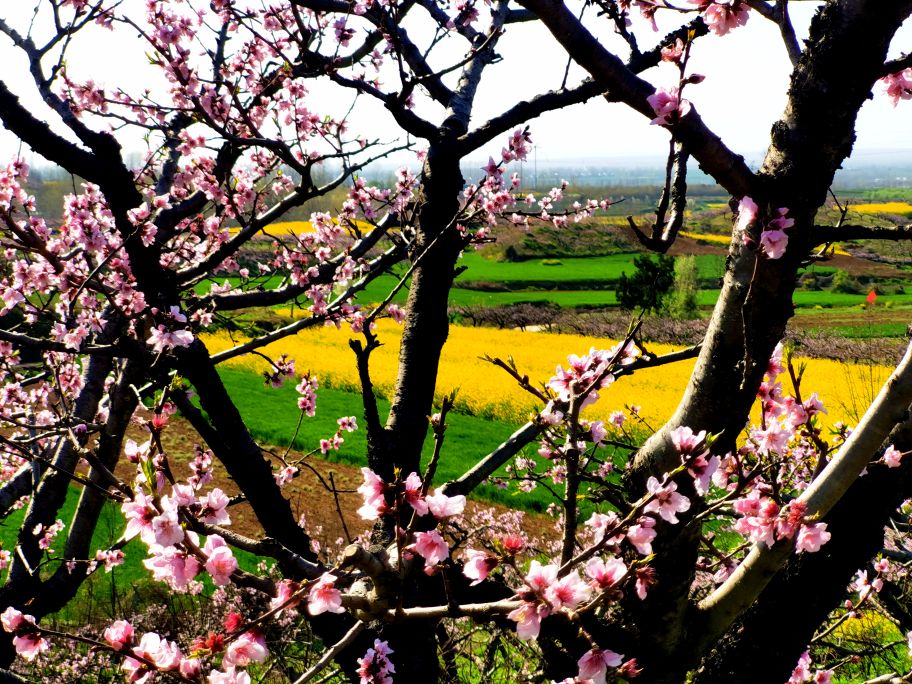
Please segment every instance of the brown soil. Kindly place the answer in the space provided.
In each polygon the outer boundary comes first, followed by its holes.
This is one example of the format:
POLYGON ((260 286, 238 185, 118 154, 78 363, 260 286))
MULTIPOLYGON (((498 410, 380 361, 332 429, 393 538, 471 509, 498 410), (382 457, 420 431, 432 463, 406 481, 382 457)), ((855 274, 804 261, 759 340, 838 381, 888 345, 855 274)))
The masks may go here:
POLYGON ((839 255, 834 255, 821 264, 844 270, 850 275, 855 276, 864 275, 887 278, 899 278, 908 277, 908 272, 897 268, 887 263, 878 262, 853 256, 839 255))
MULTIPOLYGON (((310 467, 302 466, 299 475, 283 488, 283 493, 290 502, 295 516, 306 518, 306 526, 311 536, 323 546, 337 546, 339 538, 353 539, 370 528, 370 523, 360 518, 356 512, 363 502, 362 496, 354 490, 364 481, 359 467, 341 463, 335 463, 311 456, 305 461, 310 467), (335 485, 336 495, 331 491, 331 483, 335 485)), ((162 442, 176 477, 180 480, 189 474, 188 464, 199 438, 187 421, 174 417, 162 434, 162 442)), ((263 536, 262 529, 248 504, 231 506, 232 529, 242 534, 256 538, 263 536)), ((526 513, 523 527, 530 536, 549 538, 554 536, 553 519, 546 515, 526 513)), ((219 486, 230 496, 239 495, 240 489, 219 463, 215 460, 213 486, 219 486)), ((508 508, 498 504, 468 500, 465 516, 468 521, 480 510, 493 508, 497 514, 508 512, 508 508)), ((129 482, 135 475, 135 466, 121 459, 116 470, 116 475, 129 482)), ((138 441, 146 439, 138 429, 131 436, 138 441)), ((267 447, 272 453, 283 455, 283 449, 267 447)), ((297 460, 302 455, 292 451, 288 460, 297 460)))
MULTIPOLYGON (((865 275, 883 278, 902 278, 908 276, 908 272, 889 264, 849 255, 834 255, 819 263, 826 266, 842 270, 853 276, 865 275)), ((668 253, 673 256, 690 255, 701 255, 710 254, 724 256, 728 253, 727 246, 699 241, 695 239, 683 236, 678 236, 668 253)))

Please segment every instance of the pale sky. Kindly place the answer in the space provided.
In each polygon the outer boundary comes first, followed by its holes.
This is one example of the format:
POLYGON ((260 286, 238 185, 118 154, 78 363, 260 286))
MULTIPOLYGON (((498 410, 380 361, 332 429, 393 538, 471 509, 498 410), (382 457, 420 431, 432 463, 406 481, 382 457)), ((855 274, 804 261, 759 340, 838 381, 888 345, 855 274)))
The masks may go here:
MULTIPOLYGON (((707 76, 703 84, 688 86, 686 93, 709 126, 733 149, 754 159, 766 148, 770 127, 783 110, 790 67, 776 27, 753 12, 747 25, 722 38, 709 35, 695 42, 689 70, 707 76)), ((665 155, 669 134, 622 106, 595 99, 587 103, 531 121, 533 139, 539 161, 605 157, 637 157, 665 155)), ((490 67, 476 104, 475 124, 521 100, 560 85, 567 59, 548 32, 540 26, 529 23, 509 26, 498 47, 504 61, 490 67)), ((94 30, 84 42, 77 43, 68 56, 68 67, 75 78, 90 78, 109 87, 124 84, 134 94, 149 83, 151 71, 141 42, 133 35, 94 30)), ((875 98, 863 107, 859 121, 855 159, 875 159, 881 150, 912 150, 912 101, 902 103, 895 110, 886 98, 875 91, 875 98)), ((2 78, 34 111, 46 117, 30 83, 23 60, 14 52, 5 36, 0 36, 0 62, 5 65, 2 78)), ((386 112, 362 98, 351 116, 351 130, 365 131, 368 136, 390 140, 397 134, 386 112)), ((32 3, 21 0, 0 0, 0 16, 22 30, 27 24, 32 3)), ((637 18, 634 23, 642 48, 647 48, 674 26, 670 21, 681 19, 674 13, 659 13, 659 18, 671 14, 655 34, 637 18)), ((790 7, 799 38, 806 36, 808 23, 818 2, 793 2, 790 7)), ((312 88, 313 109, 321 113, 321 106, 343 112, 351 105, 317 86, 312 88)), ((642 75, 656 86, 671 85, 677 73, 670 65, 663 65, 642 75)), ((912 25, 905 25, 895 39, 890 56, 912 51, 912 25)), ((5 130, 0 133, 0 157, 15 155, 17 143, 5 130)), ((142 150, 142 141, 135 137, 124 145, 131 149, 142 150)), ((602 38, 610 47, 618 38, 607 31, 602 38)), ((572 69, 571 82, 580 78, 580 69, 572 69)), ((440 120, 439 112, 429 112, 435 122, 440 120)), ((499 150, 500 142, 491 149, 499 150)))

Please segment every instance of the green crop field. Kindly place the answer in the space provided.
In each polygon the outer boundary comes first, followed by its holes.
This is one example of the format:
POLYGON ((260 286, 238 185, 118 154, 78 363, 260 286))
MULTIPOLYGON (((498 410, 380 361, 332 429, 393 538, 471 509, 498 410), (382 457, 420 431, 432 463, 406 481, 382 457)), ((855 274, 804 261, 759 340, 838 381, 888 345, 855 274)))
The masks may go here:
MULTIPOLYGON (((138 539, 133 539, 124 546, 124 563, 107 572, 101 567, 82 584, 74 601, 69 602, 63 610, 56 614, 55 619, 65 622, 91 622, 93 617, 108 620, 121 617, 125 609, 124 601, 129 599, 129 589, 146 587, 153 584, 150 573, 142 564, 147 557, 147 546, 138 539)), ((125 518, 115 503, 108 503, 103 507, 99 523, 95 529, 91 544, 91 556, 96 550, 110 548, 120 537, 125 527, 125 518)), ((27 510, 23 508, 14 511, 0 522, 0 545, 5 549, 12 551, 16 545, 18 531, 27 510)), ((78 502, 79 490, 76 486, 70 488, 60 515, 66 526, 52 544, 52 548, 62 549, 78 502)), ((254 571, 260 559, 240 549, 235 549, 234 553, 241 568, 250 571, 254 571)), ((60 566, 54 554, 47 554, 43 572, 52 573, 60 566)), ((209 580, 203 575, 202 579, 207 592, 211 592, 213 587, 209 580)), ((81 566, 76 571, 83 571, 85 566, 81 566)))
MULTIPOLYGON (((285 446, 290 442, 301 413, 297 406, 297 393, 291 383, 279 388, 266 387, 258 375, 244 370, 224 368, 219 371, 222 379, 255 438, 264 443, 285 446)), ((454 412, 450 414, 441 459, 435 478, 436 486, 458 477, 471 468, 495 446, 505 441, 518 426, 454 412)), ((295 444, 296 449, 309 449, 318 444, 320 439, 332 436, 337 429, 336 418, 354 414, 362 423, 363 406, 359 395, 338 389, 320 388, 318 393, 316 417, 303 419, 295 444)), ((515 499, 512 493, 486 484, 475 491, 477 498, 513 506, 521 505, 526 510, 543 511, 551 499, 541 490, 515 499)), ((366 466, 366 436, 362 425, 358 431, 345 434, 345 442, 340 450, 331 454, 327 458, 358 466, 366 466)), ((425 462, 433 451, 433 438, 429 435, 425 443, 423 455, 425 462)), ((389 411, 389 403, 382 399, 378 402, 382 418, 389 411)))
MULTIPOLYGON (((515 262, 497 261, 476 252, 465 252, 459 264, 468 268, 459 278, 459 282, 472 281, 521 283, 525 281, 542 282, 604 281, 615 282, 623 272, 629 275, 633 273, 633 259, 638 255, 633 253, 617 254, 607 256, 579 257, 552 259, 533 259, 515 262)), ((700 278, 718 278, 722 276, 725 258, 715 255, 701 255, 696 257, 700 278)))

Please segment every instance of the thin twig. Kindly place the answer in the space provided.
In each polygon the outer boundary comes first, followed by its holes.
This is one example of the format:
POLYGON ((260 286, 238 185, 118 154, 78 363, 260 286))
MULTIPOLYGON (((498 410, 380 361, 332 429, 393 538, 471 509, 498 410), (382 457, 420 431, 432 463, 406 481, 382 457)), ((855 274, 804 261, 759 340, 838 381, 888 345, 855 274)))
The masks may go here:
POLYGON ((362 632, 366 625, 363 621, 358 621, 340 640, 324 653, 322 657, 308 670, 299 678, 293 684, 305 684, 322 671, 325 667, 331 663, 340 652, 344 649, 362 632))

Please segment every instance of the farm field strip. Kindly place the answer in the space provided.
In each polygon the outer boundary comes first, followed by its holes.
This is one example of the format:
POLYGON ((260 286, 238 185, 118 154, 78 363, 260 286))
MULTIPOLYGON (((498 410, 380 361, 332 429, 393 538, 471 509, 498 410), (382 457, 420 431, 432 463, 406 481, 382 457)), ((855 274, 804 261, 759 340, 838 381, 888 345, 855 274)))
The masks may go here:
MULTIPOLYGON (((458 264, 468 268, 457 281, 469 281, 505 282, 540 281, 568 282, 579 281, 616 281, 622 273, 632 275, 635 253, 623 253, 606 256, 576 257, 553 259, 531 259, 523 261, 497 261, 476 252, 466 252, 458 264)), ((716 255, 700 255, 696 257, 700 278, 721 277, 724 266, 724 258, 716 255)))
POLYGON ((849 204, 850 213, 852 211, 864 214, 889 214, 908 215, 912 214, 912 204, 904 201, 892 201, 888 202, 874 202, 855 204, 849 204))
MULTIPOLYGON (((528 374, 533 382, 547 383, 558 365, 567 366, 567 354, 585 354, 591 347, 604 348, 614 344, 609 340, 585 336, 473 328, 453 325, 443 352, 437 390, 439 400, 444 394, 456 391, 456 410, 472 415, 514 424, 524 422, 539 406, 535 399, 515 385, 505 374, 478 357, 486 354, 502 358, 513 357, 521 373, 528 374)), ((629 405, 641 406, 641 415, 655 428, 674 411, 693 369, 694 361, 687 361, 644 371, 622 379, 602 392, 602 399, 587 410, 590 419, 605 419, 614 411, 629 405)), ((804 397, 817 390, 829 412, 825 422, 856 422, 858 407, 877 392, 892 369, 885 366, 866 364, 848 364, 829 360, 808 360, 802 390, 804 397)), ((348 345, 351 332, 330 327, 305 332, 273 344, 262 350, 268 355, 286 354, 295 359, 299 371, 311 370, 319 377, 322 385, 358 392, 359 385, 352 352, 348 345)), ((402 330, 390 321, 381 321, 378 332, 382 346, 371 356, 371 367, 376 389, 383 397, 391 396, 398 368, 398 350, 402 330)), ((267 368, 266 361, 258 357, 242 357, 229 362, 230 366, 260 372, 267 368)), ((228 348, 232 342, 223 332, 204 337, 212 353, 228 348)), ((674 349, 671 345, 649 344, 650 352, 662 354, 674 349)))

